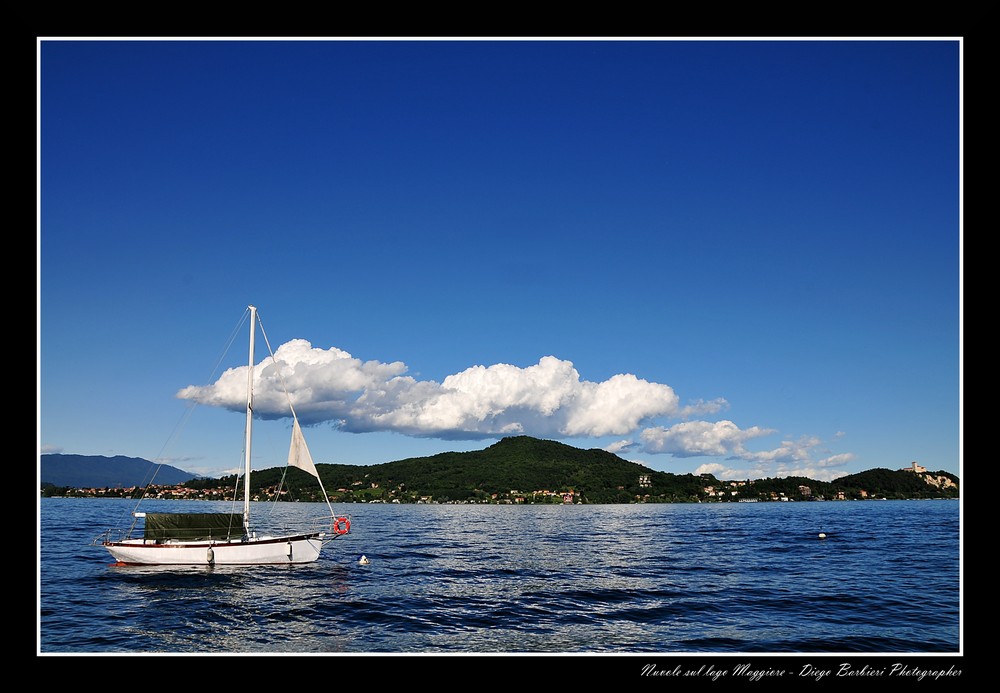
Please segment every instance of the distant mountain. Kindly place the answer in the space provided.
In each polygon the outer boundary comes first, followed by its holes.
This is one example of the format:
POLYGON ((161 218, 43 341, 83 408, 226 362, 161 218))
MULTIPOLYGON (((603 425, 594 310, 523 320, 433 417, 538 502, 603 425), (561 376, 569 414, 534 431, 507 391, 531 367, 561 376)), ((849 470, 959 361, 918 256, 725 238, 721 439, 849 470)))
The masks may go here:
POLYGON ((143 486, 149 483, 155 470, 155 483, 165 485, 176 485, 198 478, 198 476, 164 464, 156 471, 157 464, 141 458, 118 456, 110 457, 67 454, 42 454, 41 459, 41 486, 51 485, 59 487, 84 488, 112 488, 138 486, 143 486))

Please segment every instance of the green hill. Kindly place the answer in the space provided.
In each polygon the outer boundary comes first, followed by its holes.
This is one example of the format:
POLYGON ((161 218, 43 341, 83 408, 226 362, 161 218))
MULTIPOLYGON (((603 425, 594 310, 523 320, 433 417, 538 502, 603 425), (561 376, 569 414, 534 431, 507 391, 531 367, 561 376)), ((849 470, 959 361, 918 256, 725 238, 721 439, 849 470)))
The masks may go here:
MULTIPOLYGON (((686 502, 699 500, 705 485, 718 482, 712 476, 680 475, 656 471, 599 449, 584 450, 554 441, 519 436, 506 438, 481 451, 443 453, 427 457, 406 459, 375 465, 316 464, 324 485, 333 500, 375 500, 411 502, 421 499, 443 502, 455 501, 510 502, 563 502, 563 494, 572 493, 573 502, 600 503, 626 503, 641 499, 663 502, 686 502)), ((305 473, 293 468, 288 470, 285 485, 293 497, 302 497, 314 483, 305 473)), ((261 489, 278 485, 283 469, 270 469, 252 473, 251 489, 261 489)), ((204 479, 187 485, 205 484, 204 479)))
POLYGON ((832 499, 855 500, 878 498, 883 499, 914 499, 959 498, 959 478, 946 472, 915 473, 911 471, 877 468, 839 478, 831 482, 818 481, 803 477, 767 478, 740 482, 735 491, 735 499, 778 500, 825 500, 832 499))
POLYGON ((916 498, 959 497, 959 480, 957 476, 944 471, 929 472, 917 474, 910 471, 876 468, 836 479, 832 484, 836 489, 852 494, 865 490, 868 495, 891 498, 916 498), (945 480, 950 481, 955 487, 948 486, 945 480))

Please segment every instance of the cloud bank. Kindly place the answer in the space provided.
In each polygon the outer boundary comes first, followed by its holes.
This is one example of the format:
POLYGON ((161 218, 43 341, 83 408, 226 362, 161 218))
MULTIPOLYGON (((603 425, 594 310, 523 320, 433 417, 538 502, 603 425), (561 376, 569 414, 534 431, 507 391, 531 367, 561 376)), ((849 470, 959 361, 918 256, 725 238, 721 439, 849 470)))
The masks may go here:
MULTIPOLYGON (((593 437, 630 434, 651 418, 678 415, 678 398, 671 387, 644 380, 630 374, 618 374, 602 382, 583 381, 572 363, 548 355, 526 369, 508 364, 476 366, 446 377, 441 383, 417 380, 405 374, 406 366, 400 362, 362 361, 337 348, 319 349, 304 340, 293 340, 277 348, 272 360, 254 366, 254 413, 265 418, 287 417, 286 389, 300 421, 305 425, 329 422, 349 432, 392 431, 408 435, 454 439, 480 439, 512 434, 570 437, 593 437)), ((196 403, 239 411, 244 410, 247 366, 227 370, 213 385, 184 387, 176 396, 196 403)))
MULTIPOLYGON (((477 440, 520 434, 554 438, 597 438, 605 436, 638 436, 638 440, 622 439, 607 447, 614 452, 662 454, 680 458, 703 456, 745 461, 758 469, 775 465, 789 469, 808 468, 812 452, 820 442, 815 437, 783 442, 776 449, 753 453, 746 443, 777 431, 756 426, 742 429, 729 419, 712 422, 687 419, 716 413, 729 406, 724 399, 697 402, 683 407, 671 386, 647 381, 630 374, 617 374, 601 382, 584 381, 572 363, 549 355, 527 368, 507 364, 477 365, 444 378, 441 382, 413 379, 402 362, 363 361, 338 348, 320 349, 299 338, 278 347, 273 357, 254 366, 254 413, 263 418, 278 419, 287 417, 289 399, 303 425, 329 424, 349 433, 388 431, 411 436, 458 440, 477 440), (671 427, 652 425, 655 419, 681 419, 671 427)), ((244 412, 247 365, 225 371, 213 385, 185 387, 176 396, 200 404, 244 412)), ((838 456, 813 466, 845 465, 850 456, 838 456)), ((744 470, 730 470, 735 479, 744 474, 744 470)))

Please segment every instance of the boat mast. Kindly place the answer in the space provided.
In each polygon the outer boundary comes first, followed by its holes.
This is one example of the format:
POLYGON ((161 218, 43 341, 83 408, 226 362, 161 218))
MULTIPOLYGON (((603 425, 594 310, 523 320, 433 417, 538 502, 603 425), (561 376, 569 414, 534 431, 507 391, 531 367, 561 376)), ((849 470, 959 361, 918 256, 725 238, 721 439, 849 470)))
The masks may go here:
POLYGON ((245 439, 244 484, 244 507, 243 511, 245 532, 250 536, 250 491, 251 455, 253 408, 253 389, 256 319, 256 307, 250 304, 247 308, 250 312, 249 349, 246 416, 245 439))

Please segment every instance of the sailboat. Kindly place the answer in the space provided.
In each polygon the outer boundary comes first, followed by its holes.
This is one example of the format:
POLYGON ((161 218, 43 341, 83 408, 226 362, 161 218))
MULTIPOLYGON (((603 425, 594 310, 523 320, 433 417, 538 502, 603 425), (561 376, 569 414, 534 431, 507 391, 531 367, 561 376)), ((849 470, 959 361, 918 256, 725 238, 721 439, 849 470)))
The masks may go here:
POLYGON ((108 550, 119 565, 241 565, 297 564, 315 562, 327 542, 350 532, 350 518, 335 515, 309 451, 297 417, 286 392, 292 424, 292 434, 287 464, 307 472, 316 478, 329 514, 298 530, 272 533, 258 529, 252 520, 250 483, 253 412, 255 337, 259 320, 255 306, 249 305, 250 325, 243 474, 243 493, 242 512, 178 513, 139 512, 137 503, 129 528, 107 531, 93 541, 108 550))

